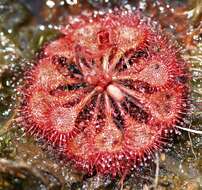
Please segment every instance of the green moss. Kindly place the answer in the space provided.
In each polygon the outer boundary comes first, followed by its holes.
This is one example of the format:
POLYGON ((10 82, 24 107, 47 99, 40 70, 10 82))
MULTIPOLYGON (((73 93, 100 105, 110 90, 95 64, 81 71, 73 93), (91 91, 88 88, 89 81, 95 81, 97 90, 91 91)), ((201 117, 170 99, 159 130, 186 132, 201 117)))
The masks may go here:
POLYGON ((0 140, 0 157, 7 158, 14 158, 15 154, 15 145, 12 144, 12 135, 9 133, 5 133, 2 135, 1 133, 0 140))

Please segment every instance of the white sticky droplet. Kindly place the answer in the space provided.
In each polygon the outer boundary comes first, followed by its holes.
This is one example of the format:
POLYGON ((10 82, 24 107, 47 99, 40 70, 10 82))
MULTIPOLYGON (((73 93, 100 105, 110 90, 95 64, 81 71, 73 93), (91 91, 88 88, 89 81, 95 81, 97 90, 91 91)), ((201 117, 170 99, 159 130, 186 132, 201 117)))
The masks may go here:
POLYGON ((118 101, 121 101, 124 97, 124 96, 121 90, 117 87, 113 85, 109 85, 107 88, 107 92, 115 99, 118 101))
POLYGON ((47 0, 49 1, 46 1, 46 4, 49 8, 53 8, 55 6, 55 2, 51 0, 47 0))
POLYGON ((66 0, 66 3, 70 5, 75 5, 79 2, 76 0, 66 0))

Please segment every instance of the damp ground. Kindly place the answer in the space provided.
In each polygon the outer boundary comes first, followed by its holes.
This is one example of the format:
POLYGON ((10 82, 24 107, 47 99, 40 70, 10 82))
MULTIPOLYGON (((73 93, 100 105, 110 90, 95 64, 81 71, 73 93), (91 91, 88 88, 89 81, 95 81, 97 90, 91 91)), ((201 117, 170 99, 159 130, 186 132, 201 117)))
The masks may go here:
MULTIPOLYGON (((192 102, 192 108, 188 122, 190 128, 197 130, 202 130, 202 21, 202 0, 196 0, 156 1, 144 0, 138 1, 116 0, 109 1, 105 0, 38 0, 34 1, 24 0, 0 0, 0 190, 96 190, 120 190, 119 177, 113 179, 109 176, 100 176, 96 174, 89 176, 74 170, 68 163, 63 163, 62 158, 56 157, 53 150, 48 147, 44 151, 43 142, 35 143, 34 139, 28 138, 24 135, 24 132, 16 121, 18 112, 17 108, 19 103, 16 89, 22 82, 23 71, 31 66, 33 58, 43 44, 56 38, 61 34, 58 29, 60 25, 65 25, 67 17, 81 14, 84 11, 106 11, 111 8, 123 6, 127 8, 139 9, 144 14, 161 23, 164 30, 171 35, 178 44, 181 49, 183 57, 187 60, 192 78, 190 83, 191 87, 190 98, 192 102)), ((166 150, 154 155, 152 163, 144 163, 136 169, 130 175, 125 178, 123 189, 126 190, 198 190, 202 189, 202 136, 181 131, 181 135, 174 137, 166 150)))

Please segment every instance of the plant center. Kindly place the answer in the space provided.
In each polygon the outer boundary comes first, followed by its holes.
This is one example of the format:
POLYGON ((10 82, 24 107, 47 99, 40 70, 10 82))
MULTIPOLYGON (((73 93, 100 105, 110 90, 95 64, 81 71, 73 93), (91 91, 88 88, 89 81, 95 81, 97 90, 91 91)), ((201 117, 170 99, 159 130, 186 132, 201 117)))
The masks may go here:
POLYGON ((112 79, 108 74, 104 74, 102 71, 101 73, 97 73, 94 75, 87 75, 86 80, 89 84, 95 86, 93 87, 97 88, 98 91, 102 92, 106 90, 108 86, 112 81, 112 79))

